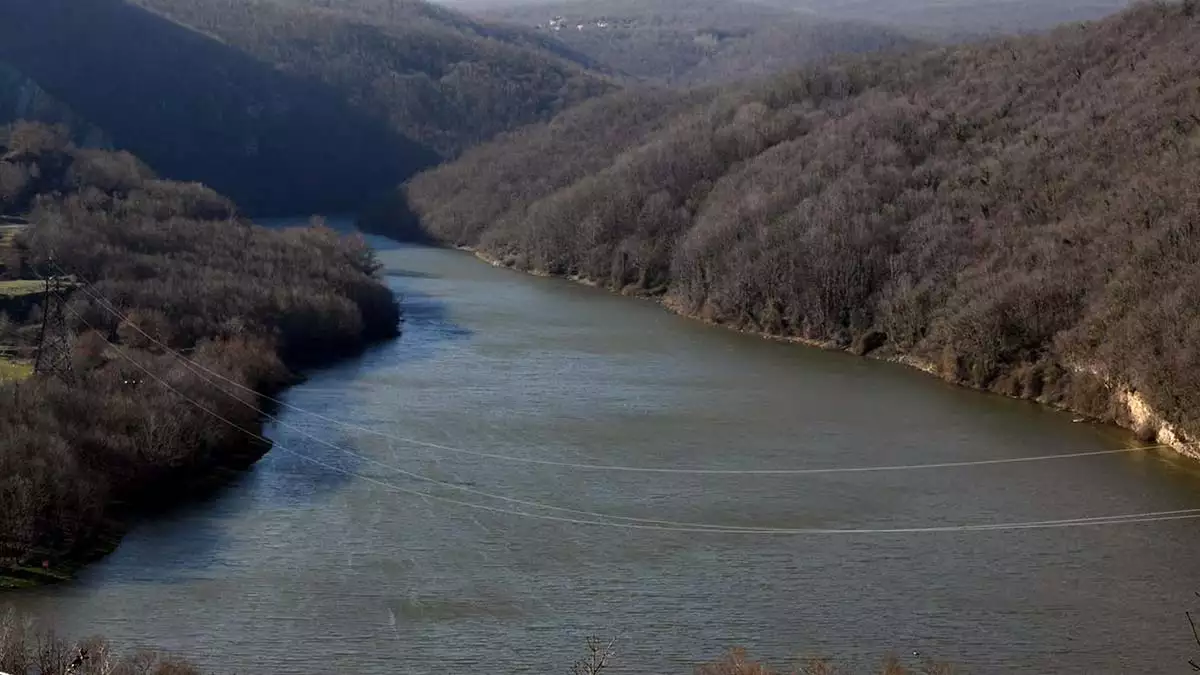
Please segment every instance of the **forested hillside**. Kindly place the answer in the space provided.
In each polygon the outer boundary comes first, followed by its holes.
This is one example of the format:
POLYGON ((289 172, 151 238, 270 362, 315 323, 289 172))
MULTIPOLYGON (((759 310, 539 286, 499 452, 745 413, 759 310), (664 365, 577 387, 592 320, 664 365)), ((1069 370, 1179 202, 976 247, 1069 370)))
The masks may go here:
POLYGON ((32 294, 35 305, 6 296, 5 289, 38 289, 40 277, 71 274, 67 319, 73 338, 74 383, 43 376, 16 382, 0 373, 0 581, 49 559, 53 569, 89 556, 101 540, 121 530, 120 520, 133 507, 177 496, 190 482, 234 458, 251 459, 264 449, 242 432, 217 421, 203 407, 249 431, 261 429, 256 398, 225 385, 236 397, 213 388, 162 347, 188 351, 192 360, 253 390, 271 391, 290 379, 289 367, 356 351, 376 340, 396 335, 399 315, 395 299, 378 278, 373 254, 361 240, 342 238, 329 229, 267 230, 237 218, 233 203, 203 186, 159 180, 133 155, 74 148, 65 130, 23 123, 0 129, 0 215, 27 214, 32 224, 14 237, 0 238, 0 344, 24 357, 37 342, 42 297, 32 294), (143 368, 166 381, 175 393, 153 379, 143 368), (104 305, 110 299, 120 317, 104 305))
POLYGON ((0 56, 82 117, 109 133, 115 146, 129 149, 166 176, 205 182, 235 198, 241 207, 257 214, 352 210, 414 173, 504 130, 541 120, 613 86, 562 55, 539 47, 532 38, 488 33, 479 23, 413 0, 395 3, 401 15, 390 24, 361 11, 323 9, 306 2, 281 3, 264 0, 46 0, 13 0, 0 4, 0 56))
POLYGON ((1194 187, 1200 172, 1200 17, 1195 3, 1144 6, 1096 24, 1065 27, 1046 36, 1004 40, 910 55, 851 59, 720 92, 627 94, 598 101, 469 153, 462 160, 414 179, 405 191, 425 231, 446 243, 470 247, 514 267, 592 280, 613 289, 656 295, 681 312, 740 328, 906 358, 961 383, 1065 406, 1130 424, 1115 401, 1132 389, 1187 434, 1200 434, 1200 303, 1200 208, 1194 187))
POLYGON ((25 74, 0 61, 0 125, 7 125, 20 120, 34 120, 53 125, 61 125, 69 129, 77 141, 88 146, 108 146, 110 142, 103 130, 92 125, 68 106, 51 95, 25 74))
POLYGON ((137 4, 217 38, 232 47, 278 69, 329 86, 356 108, 388 121, 394 129, 448 157, 502 132, 546 118, 585 99, 612 90, 612 85, 569 58, 568 50, 551 51, 552 41, 537 42, 521 31, 484 24, 419 0, 346 0, 338 3, 319 0, 134 0, 137 4))
POLYGON ((555 38, 593 60, 633 77, 675 84, 702 83, 771 74, 840 53, 853 53, 910 47, 914 42, 892 30, 869 23, 821 19, 811 15, 738 0, 571 0, 486 9, 486 17, 530 27, 555 38))

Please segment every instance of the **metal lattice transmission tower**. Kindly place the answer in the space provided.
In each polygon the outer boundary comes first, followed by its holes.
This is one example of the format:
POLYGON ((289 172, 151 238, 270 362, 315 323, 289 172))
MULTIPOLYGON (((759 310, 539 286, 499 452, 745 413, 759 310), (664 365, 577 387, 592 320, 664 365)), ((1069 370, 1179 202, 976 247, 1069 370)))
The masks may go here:
POLYGON ((42 306, 43 316, 35 365, 35 374, 55 376, 70 383, 74 378, 71 338, 66 318, 66 304, 71 285, 59 276, 48 276, 45 281, 42 306))

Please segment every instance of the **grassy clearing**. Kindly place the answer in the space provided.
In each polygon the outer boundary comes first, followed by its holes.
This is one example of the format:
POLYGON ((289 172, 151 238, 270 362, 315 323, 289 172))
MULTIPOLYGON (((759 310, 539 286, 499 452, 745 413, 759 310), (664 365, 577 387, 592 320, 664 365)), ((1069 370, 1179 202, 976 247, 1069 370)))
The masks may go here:
POLYGON ((0 589, 9 589, 30 588, 60 582, 69 581, 71 576, 64 572, 33 567, 16 567, 0 570, 0 589))
POLYGON ((21 225, 0 225, 0 250, 12 247, 18 234, 24 230, 29 226, 21 225))
POLYGON ((18 297, 40 293, 44 287, 44 283, 39 280, 33 280, 21 279, 23 280, 0 281, 0 298, 9 297, 18 297))
POLYGON ((26 379, 33 375, 33 365, 27 362, 10 360, 0 356, 0 382, 9 381, 18 381, 26 379))

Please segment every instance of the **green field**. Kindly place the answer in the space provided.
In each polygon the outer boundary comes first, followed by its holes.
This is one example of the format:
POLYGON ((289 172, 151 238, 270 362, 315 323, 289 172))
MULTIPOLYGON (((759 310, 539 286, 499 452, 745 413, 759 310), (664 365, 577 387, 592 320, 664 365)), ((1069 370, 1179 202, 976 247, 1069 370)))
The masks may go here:
POLYGON ((16 297, 29 295, 40 293, 44 287, 44 283, 39 280, 16 280, 12 281, 0 281, 0 298, 9 297, 16 297))
POLYGON ((0 248, 10 246, 17 235, 29 226, 24 225, 4 225, 0 227, 0 248))
POLYGON ((0 382, 7 381, 18 381, 26 379, 32 376, 33 372, 33 365, 27 362, 10 360, 0 356, 0 382))
POLYGON ((0 589, 13 589, 30 588, 45 584, 66 581, 70 579, 69 574, 62 571, 52 570, 47 570, 37 567, 14 567, 0 570, 0 589))

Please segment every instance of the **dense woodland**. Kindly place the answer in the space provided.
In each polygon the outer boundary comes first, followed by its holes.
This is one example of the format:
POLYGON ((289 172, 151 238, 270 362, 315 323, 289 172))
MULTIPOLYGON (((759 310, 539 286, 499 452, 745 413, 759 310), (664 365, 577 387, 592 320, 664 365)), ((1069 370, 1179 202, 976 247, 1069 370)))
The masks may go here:
MULTIPOLYGON (((164 176, 209 184, 253 215, 357 211, 402 181, 496 136, 548 118, 639 78, 681 85, 762 76, 841 52, 901 48, 914 43, 894 30, 914 31, 931 22, 955 25, 980 16, 1023 17, 1040 27, 1053 20, 1089 17, 1115 8, 1126 0, 1011 0, 999 10, 980 0, 948 5, 928 0, 836 0, 776 0, 775 7, 704 0, 559 2, 562 12, 577 22, 614 16, 607 32, 534 30, 529 18, 545 23, 540 9, 495 10, 478 19, 419 0, 8 0, 0 4, 0 122, 13 85, 6 72, 15 71, 70 110, 74 129, 94 128, 78 135, 131 151, 164 176), (890 21, 888 29, 862 21, 890 21), (496 22, 498 15, 521 25, 496 22)), ((45 120, 64 121, 55 110, 45 120)))
POLYGON ((840 53, 854 53, 911 47, 913 41, 892 30, 865 22, 826 20, 813 15, 736 0, 569 0, 558 2, 495 8, 486 14, 489 18, 535 28, 618 72, 641 79, 673 84, 696 84, 772 74, 840 53))
MULTIPOLYGON (((264 449, 245 434, 217 421, 201 406, 253 432, 261 429, 256 397, 241 391, 234 397, 204 382, 163 346, 188 352, 191 359, 255 391, 273 391, 292 379, 291 366, 356 351, 372 341, 396 335, 400 312, 390 291, 380 282, 373 254, 363 241, 320 227, 283 231, 260 228, 237 217, 232 203, 204 186, 162 181, 131 154, 76 149, 63 129, 19 123, 0 132, 0 213, 30 213, 31 229, 19 236, 4 268, 4 276, 34 278, 60 272, 46 260, 51 253, 62 270, 95 284, 76 289, 69 299, 68 318, 73 336, 74 384, 46 376, 0 386, 0 572, 48 558, 53 565, 86 556, 130 508, 177 495, 190 478, 239 458, 252 459, 264 449), (93 293, 114 302, 124 320, 106 309, 93 293), (135 364, 157 375, 181 394, 174 394, 135 364)), ((42 308, 16 316, 0 316, 0 344, 33 344, 42 308)))
POLYGON ((747 86, 687 93, 625 93, 575 108, 548 124, 522 130, 412 181, 404 190, 424 230, 446 244, 468 246, 514 267, 592 280, 613 289, 658 296, 681 312, 739 328, 918 360, 953 381, 1066 406, 1106 419, 1118 416, 1108 385, 1137 390, 1159 411, 1192 435, 1200 433, 1200 304, 1200 208, 1195 187, 1200 163, 1200 9, 1190 3, 1145 5, 1097 24, 1067 26, 1045 36, 1007 39, 910 55, 848 59, 747 86))
POLYGON ((570 59, 566 48, 554 51, 518 30, 495 29, 415 0, 395 2, 396 14, 378 15, 379 0, 352 0, 326 10, 317 2, 254 0, 13 0, 0 4, 0 59, 28 76, 87 120, 107 132, 116 146, 133 152, 163 174, 176 179, 201 181, 233 197, 248 212, 260 214, 353 210, 412 174, 500 132, 548 118, 572 104, 613 89, 607 78, 570 59))
POLYGON ((0 125, 7 125, 20 120, 35 120, 50 125, 66 127, 79 144, 91 147, 106 147, 110 145, 110 141, 101 129, 91 124, 68 106, 52 96, 22 72, 0 61, 0 125))
POLYGON ((374 117, 386 119, 395 130, 446 157, 517 126, 546 119, 577 102, 611 90, 613 86, 568 57, 571 52, 540 43, 519 31, 487 25, 419 0, 346 0, 335 2, 316 0, 135 0, 138 4, 215 37, 257 60, 303 78, 318 81, 374 117))
MULTIPOLYGON (((1125 422, 1113 391, 1132 388, 1192 438, 1200 437, 1200 195, 1200 4, 1149 4, 1097 24, 1064 27, 1048 35, 937 49, 841 58, 762 81, 702 89, 618 88, 622 75, 674 84, 717 82, 853 52, 912 47, 907 37, 850 21, 874 17, 933 36, 1029 28, 1109 12, 1124 1, 966 3, 969 17, 932 0, 774 0, 776 6, 812 10, 809 18, 722 3, 628 2, 504 11, 510 27, 409 0, 5 0, 0 15, 0 107, 71 123, 74 131, 23 122, 0 129, 0 215, 28 216, 31 228, 0 232, 0 282, 30 281, 65 269, 80 280, 67 301, 74 375, 0 384, 0 586, 62 571, 99 551, 137 509, 173 500, 215 469, 254 460, 266 447, 213 416, 255 433, 262 429, 259 396, 213 387, 175 355, 176 350, 252 391, 271 392, 293 380, 295 369, 396 334, 399 311, 366 244, 319 226, 284 232, 255 227, 223 195, 200 184, 158 178, 208 181, 257 214, 360 207, 400 181, 447 159, 461 158, 411 180, 389 200, 392 232, 471 248, 512 267, 583 279, 618 291, 655 297, 677 311, 735 328, 905 360, 964 384, 1125 422), (77 147, 85 125, 135 154, 77 147), (528 26, 564 15, 566 36, 528 26), (602 21, 611 31, 572 30, 574 24, 602 21), (111 313, 89 291, 113 300, 123 317, 111 313)), ((187 664, 143 654, 105 661, 108 647, 90 640, 86 663, 78 646, 0 618, 0 671, 194 674, 187 664)), ((29 352, 43 314, 35 294, 0 298, 0 345, 29 352)), ((777 672, 736 655, 698 671, 715 675, 777 672)))

